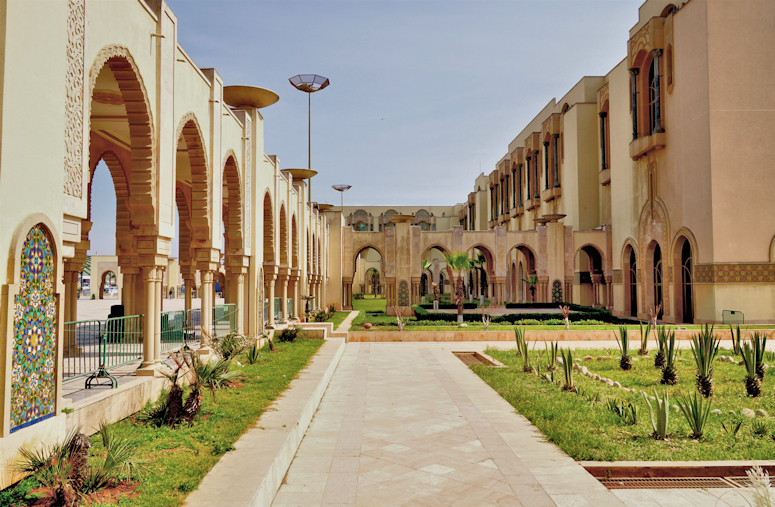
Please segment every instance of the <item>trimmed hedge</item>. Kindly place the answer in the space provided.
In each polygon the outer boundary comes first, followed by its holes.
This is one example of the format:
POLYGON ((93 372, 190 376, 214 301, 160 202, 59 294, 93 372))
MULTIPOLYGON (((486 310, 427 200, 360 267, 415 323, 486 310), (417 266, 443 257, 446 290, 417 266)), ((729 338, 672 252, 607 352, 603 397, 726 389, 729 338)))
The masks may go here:
MULTIPOLYGON (((457 309, 457 305, 453 303, 443 303, 439 302, 438 309, 457 309)), ((478 307, 478 303, 464 302, 462 307, 465 309, 475 309, 478 307)), ((427 310, 431 310, 433 308, 433 304, 424 303, 417 306, 427 310)))
MULTIPOLYGON (((578 305, 571 305, 572 310, 574 306, 579 309, 569 315, 569 321, 574 322, 593 320, 608 323, 631 323, 631 321, 617 318, 611 315, 609 311, 602 309, 586 307, 578 305)), ((491 323, 513 323, 525 320, 533 320, 541 322, 558 319, 558 313, 514 313, 504 315, 491 317, 491 323)), ((449 313, 435 313, 429 312, 424 308, 418 306, 414 307, 415 315, 418 320, 453 322, 457 322, 457 314, 449 313)), ((466 322, 478 322, 482 319, 481 314, 477 313, 463 313, 463 320, 466 322)), ((556 306, 551 304, 546 304, 545 308, 551 308, 556 306)), ((532 308, 538 308, 536 305, 532 308)))

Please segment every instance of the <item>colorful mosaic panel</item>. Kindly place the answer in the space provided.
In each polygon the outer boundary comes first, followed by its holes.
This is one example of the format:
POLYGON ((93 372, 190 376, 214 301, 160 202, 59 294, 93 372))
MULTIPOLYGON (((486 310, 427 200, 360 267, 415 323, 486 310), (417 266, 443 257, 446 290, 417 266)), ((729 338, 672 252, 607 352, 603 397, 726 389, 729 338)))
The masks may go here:
POLYGON ((406 280, 401 280, 399 284, 398 297, 398 306, 409 306, 409 293, 408 284, 406 280))
POLYGON ((39 224, 30 230, 25 240, 20 260, 20 288, 14 302, 14 342, 12 362, 10 427, 12 432, 54 415, 55 406, 56 360, 56 334, 57 312, 55 290, 54 256, 51 241, 43 226, 39 224))
POLYGON ((562 283, 558 280, 554 280, 552 287, 552 303, 559 303, 563 302, 563 292, 562 283))
POLYGON ((739 264, 697 264, 694 268, 694 283, 775 283, 775 264, 771 263, 743 263, 739 264))

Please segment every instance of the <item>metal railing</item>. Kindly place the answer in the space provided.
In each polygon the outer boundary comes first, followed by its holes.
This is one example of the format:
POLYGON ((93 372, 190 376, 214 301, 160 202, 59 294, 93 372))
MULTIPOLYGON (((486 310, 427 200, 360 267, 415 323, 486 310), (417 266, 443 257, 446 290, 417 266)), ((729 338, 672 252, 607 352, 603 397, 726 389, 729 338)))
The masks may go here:
POLYGON ((201 309, 190 309, 185 312, 185 339, 186 343, 199 342, 201 341, 201 309))
POLYGON ((186 323, 186 311, 168 311, 161 314, 161 328, 160 339, 162 352, 173 348, 183 346, 186 342, 186 334, 188 330, 186 323))
POLYGON ((143 349, 142 332, 142 315, 110 318, 103 322, 96 320, 77 321, 64 323, 63 380, 95 374, 142 358, 143 349))
POLYGON ((237 304, 226 304, 222 305, 217 305, 213 307, 213 337, 215 338, 220 337, 235 331, 236 330, 237 316, 238 311, 236 305, 237 304))
POLYGON ((265 300, 263 304, 263 316, 264 322, 265 324, 269 322, 270 310, 270 304, 268 300, 265 300))
POLYGON ((744 324, 745 320, 744 313, 743 311, 727 310, 722 310, 722 324, 744 324))
POLYGON ((286 312, 286 317, 293 317, 293 301, 292 297, 287 299, 286 312))
POLYGON ((281 318, 282 298, 280 297, 275 297, 274 300, 274 309, 273 307, 275 321, 277 322, 281 322, 281 318))

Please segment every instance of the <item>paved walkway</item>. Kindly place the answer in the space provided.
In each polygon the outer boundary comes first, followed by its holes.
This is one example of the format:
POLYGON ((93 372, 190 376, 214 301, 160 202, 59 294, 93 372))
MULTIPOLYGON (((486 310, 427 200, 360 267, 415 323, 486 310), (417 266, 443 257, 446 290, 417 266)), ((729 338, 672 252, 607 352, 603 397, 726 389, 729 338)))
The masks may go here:
POLYGON ((541 433, 449 352, 453 350, 472 350, 470 344, 402 343, 349 343, 335 374, 280 489, 274 499, 274 505, 400 505, 411 504, 440 505, 623 505, 620 501, 570 458, 544 439, 541 433))
POLYGON ((350 329, 352 325, 353 320, 357 317, 360 312, 358 311, 351 311, 349 314, 340 324, 335 330, 336 333, 347 333, 350 329))

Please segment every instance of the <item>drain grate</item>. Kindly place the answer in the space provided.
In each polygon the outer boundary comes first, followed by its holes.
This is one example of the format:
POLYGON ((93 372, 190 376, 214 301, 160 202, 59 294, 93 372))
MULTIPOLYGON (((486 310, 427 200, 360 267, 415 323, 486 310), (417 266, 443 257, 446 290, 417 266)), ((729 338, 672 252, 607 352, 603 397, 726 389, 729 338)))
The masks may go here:
MULTIPOLYGON (((734 484, 739 487, 744 488, 748 488, 752 486, 751 480, 746 476, 735 476, 731 477, 725 477, 726 480, 734 484)), ((775 488, 775 477, 770 477, 770 486, 775 488)))
POLYGON ((664 478, 599 478, 600 482, 609 489, 695 489, 718 488, 731 488, 738 487, 738 485, 721 477, 689 477, 673 478, 668 477, 664 478))

